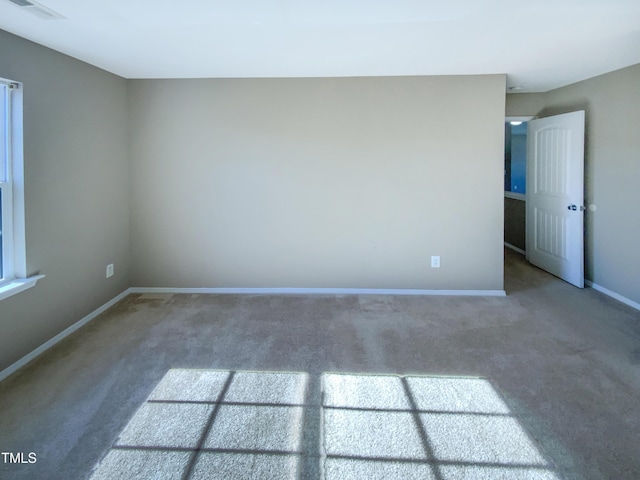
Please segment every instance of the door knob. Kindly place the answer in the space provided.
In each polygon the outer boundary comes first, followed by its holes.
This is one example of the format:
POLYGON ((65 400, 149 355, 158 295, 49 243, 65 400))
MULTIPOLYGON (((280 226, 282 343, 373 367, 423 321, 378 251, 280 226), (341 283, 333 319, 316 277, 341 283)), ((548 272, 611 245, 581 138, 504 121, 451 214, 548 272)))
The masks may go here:
POLYGON ((581 205, 579 207, 574 204, 567 206, 568 211, 569 210, 575 211, 579 209, 581 211, 586 211, 587 207, 581 205))

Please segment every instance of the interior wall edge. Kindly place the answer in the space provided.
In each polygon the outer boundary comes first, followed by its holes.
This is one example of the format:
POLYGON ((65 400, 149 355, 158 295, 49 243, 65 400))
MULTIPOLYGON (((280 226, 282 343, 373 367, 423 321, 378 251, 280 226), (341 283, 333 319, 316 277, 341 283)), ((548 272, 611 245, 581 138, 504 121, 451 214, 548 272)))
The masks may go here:
POLYGON ((58 343, 91 321, 128 296, 131 292, 127 289, 116 296, 81 319, 64 330, 1 371, 0 372, 0 382, 25 366, 58 343))

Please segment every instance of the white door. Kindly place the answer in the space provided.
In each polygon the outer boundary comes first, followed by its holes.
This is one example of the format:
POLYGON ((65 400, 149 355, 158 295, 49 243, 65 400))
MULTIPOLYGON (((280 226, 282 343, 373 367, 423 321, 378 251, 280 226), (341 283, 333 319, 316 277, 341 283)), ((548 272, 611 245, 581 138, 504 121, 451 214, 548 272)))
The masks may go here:
POLYGON ((533 264, 580 288, 584 288, 584 235, 583 231, 584 211, 583 203, 584 175, 584 129, 585 115, 584 111, 580 111, 536 120, 529 122, 528 131, 526 190, 527 194, 526 213, 526 251, 528 260, 533 264))

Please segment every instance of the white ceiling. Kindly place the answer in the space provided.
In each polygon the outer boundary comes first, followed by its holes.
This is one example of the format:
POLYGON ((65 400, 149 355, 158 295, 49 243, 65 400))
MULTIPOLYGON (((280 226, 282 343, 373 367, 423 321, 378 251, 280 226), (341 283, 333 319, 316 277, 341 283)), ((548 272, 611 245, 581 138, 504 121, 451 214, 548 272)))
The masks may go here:
POLYGON ((271 77, 312 77, 476 74, 507 73, 509 86, 522 85, 524 92, 545 91, 640 62, 640 0, 542 0, 521 2, 501 0, 45 0, 38 2, 66 18, 47 21, 5 0, 0 0, 0 28, 67 54, 126 78, 271 77))

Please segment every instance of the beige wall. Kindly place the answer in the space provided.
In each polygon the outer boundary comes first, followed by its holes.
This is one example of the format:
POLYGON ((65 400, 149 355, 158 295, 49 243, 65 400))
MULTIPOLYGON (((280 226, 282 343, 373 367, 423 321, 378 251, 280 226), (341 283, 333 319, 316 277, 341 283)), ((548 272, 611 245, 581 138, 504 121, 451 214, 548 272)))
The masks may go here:
POLYGON ((507 95, 507 115, 538 115, 542 117, 578 110, 586 110, 585 187, 585 203, 596 204, 597 210, 586 215, 585 229, 586 253, 586 276, 595 283, 634 301, 640 303, 640 252, 637 247, 640 240, 640 215, 637 210, 640 203, 640 64, 542 94, 507 95))
POLYGON ((132 159, 132 221, 133 285, 179 287, 310 287, 451 289, 503 289, 503 220, 502 167, 505 76, 496 76, 310 79, 198 80, 143 80, 130 82, 130 155, 132 159), (441 255, 442 269, 430 269, 430 255, 441 255))
POLYGON ((0 302, 0 371, 120 293, 129 286, 129 187, 128 182, 126 84, 125 80, 0 30, 0 76, 24 83, 24 133, 27 269, 30 274, 37 272, 47 275, 35 287, 0 302), (116 276, 105 280, 105 265, 115 261, 116 276))
MULTIPOLYGON (((0 302, 0 369, 4 368, 132 285, 187 287, 324 287, 463 289, 502 289, 504 76, 246 80, 128 81, 0 30, 0 76, 25 83, 25 136, 27 271, 48 275, 37 287, 0 302), (441 269, 428 268, 431 254, 443 257, 441 269), (106 263, 115 262, 116 277, 104 279, 106 263)), ((640 66, 635 66, 546 93, 507 95, 506 115, 550 115, 580 109, 587 111, 586 201, 598 207, 586 216, 587 277, 602 286, 640 303, 640 256, 635 247, 640 234, 640 216, 635 213, 640 182, 640 91, 640 66)))
POLYGON ((0 369, 7 367, 130 286, 219 287, 314 287, 467 289, 503 289, 502 236, 503 228, 502 165, 505 76, 248 80, 128 81, 0 30, 0 76, 24 83, 27 268, 47 276, 36 287, 0 302, 0 369), (442 256, 442 269, 430 269, 430 255, 442 256), (105 280, 105 264, 115 262, 116 276, 105 280))

